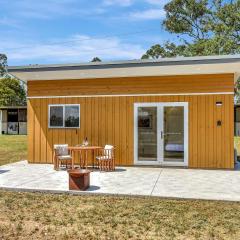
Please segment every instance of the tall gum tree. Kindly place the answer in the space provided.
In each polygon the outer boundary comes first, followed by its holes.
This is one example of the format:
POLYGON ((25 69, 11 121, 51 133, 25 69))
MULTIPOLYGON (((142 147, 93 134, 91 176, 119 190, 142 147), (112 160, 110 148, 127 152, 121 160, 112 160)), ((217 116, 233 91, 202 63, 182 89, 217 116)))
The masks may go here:
POLYGON ((143 56, 142 58, 154 58, 174 56, 195 56, 208 55, 231 54, 240 53, 240 0, 173 0, 164 6, 166 12, 166 16, 163 22, 164 29, 168 32, 178 37, 180 44, 175 42, 171 43, 171 42, 153 45, 143 56), (169 49, 169 45, 173 46, 169 49))

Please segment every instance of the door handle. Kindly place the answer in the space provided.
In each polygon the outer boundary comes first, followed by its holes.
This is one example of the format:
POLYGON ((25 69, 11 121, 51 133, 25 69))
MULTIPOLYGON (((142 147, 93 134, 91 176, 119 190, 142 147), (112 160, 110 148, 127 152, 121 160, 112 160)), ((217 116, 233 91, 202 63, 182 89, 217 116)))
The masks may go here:
POLYGON ((161 139, 163 139, 163 131, 161 131, 161 139))

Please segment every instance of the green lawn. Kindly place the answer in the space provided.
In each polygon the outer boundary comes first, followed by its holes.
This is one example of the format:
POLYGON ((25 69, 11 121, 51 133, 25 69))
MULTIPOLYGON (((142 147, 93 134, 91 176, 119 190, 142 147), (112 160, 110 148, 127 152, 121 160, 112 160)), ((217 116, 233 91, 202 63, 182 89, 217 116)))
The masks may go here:
POLYGON ((35 193, 22 193, 6 192, 0 191, 0 239, 189 239, 239 239, 240 233, 240 204, 231 202, 165 199, 155 198, 142 198, 91 196, 55 195, 35 193))
POLYGON ((0 135, 0 165, 2 165, 14 162, 21 160, 26 160, 27 158, 27 136, 9 135, 0 135))

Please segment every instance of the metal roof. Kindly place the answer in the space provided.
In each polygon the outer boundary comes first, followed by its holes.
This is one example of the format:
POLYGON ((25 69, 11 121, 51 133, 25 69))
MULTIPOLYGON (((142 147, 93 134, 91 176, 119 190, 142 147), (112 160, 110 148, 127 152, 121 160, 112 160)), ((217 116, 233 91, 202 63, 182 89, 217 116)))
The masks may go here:
POLYGON ((240 62, 240 54, 235 55, 224 55, 208 56, 186 57, 164 58, 147 60, 143 59, 139 60, 117 61, 105 62, 95 62, 81 63, 59 64, 51 64, 41 65, 37 64, 21 66, 9 66, 7 70, 11 73, 15 72, 45 71, 63 70, 84 69, 91 69, 114 68, 121 68, 150 66, 161 66, 182 65, 205 64, 223 63, 240 62))
POLYGON ((163 58, 155 60, 138 60, 126 61, 104 62, 99 62, 64 64, 31 65, 25 66, 12 66, 8 67, 8 73, 24 81, 45 80, 87 79, 92 78, 108 78, 131 77, 138 77, 180 75, 207 74, 217 74, 230 73, 235 74, 235 81, 240 75, 240 55, 222 55, 220 56, 183 57, 169 58, 163 58))

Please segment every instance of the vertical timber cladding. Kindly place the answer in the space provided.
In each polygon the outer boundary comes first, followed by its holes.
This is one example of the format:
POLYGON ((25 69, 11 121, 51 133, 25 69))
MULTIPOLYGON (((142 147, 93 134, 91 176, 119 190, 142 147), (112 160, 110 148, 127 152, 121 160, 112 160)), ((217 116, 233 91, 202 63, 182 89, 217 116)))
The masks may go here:
POLYGON ((44 98, 28 99, 28 145, 29 143, 28 158, 29 162, 38 163, 52 163, 53 148, 53 144, 67 143, 70 145, 81 143, 84 137, 88 137, 91 144, 98 145, 112 144, 116 146, 116 161, 118 165, 133 165, 134 159, 134 102, 189 102, 189 167, 196 168, 233 168, 234 163, 233 150, 233 127, 234 117, 233 94, 215 94, 213 95, 156 96, 125 96, 103 97, 85 97, 44 98), (81 110, 80 129, 48 129, 48 104, 63 104, 77 103, 81 104, 81 110), (222 126, 217 126, 217 120, 222 120, 222 126), (222 106, 215 106, 218 101, 222 101, 222 106))

